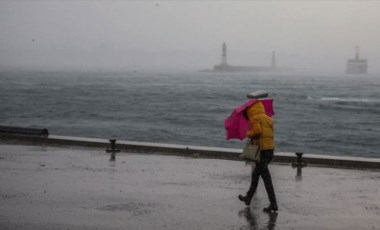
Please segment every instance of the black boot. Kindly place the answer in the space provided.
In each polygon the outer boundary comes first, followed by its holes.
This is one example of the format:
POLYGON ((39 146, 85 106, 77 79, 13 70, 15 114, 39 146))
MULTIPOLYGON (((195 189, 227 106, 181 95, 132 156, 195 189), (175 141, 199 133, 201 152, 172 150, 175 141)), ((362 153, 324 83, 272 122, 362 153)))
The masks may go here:
POLYGON ((243 202, 248 206, 250 206, 251 201, 251 197, 240 195, 239 194, 238 199, 243 202))
POLYGON ((263 211, 267 212, 269 213, 273 211, 274 212, 278 211, 278 207, 276 203, 271 203, 269 206, 264 208, 263 211))

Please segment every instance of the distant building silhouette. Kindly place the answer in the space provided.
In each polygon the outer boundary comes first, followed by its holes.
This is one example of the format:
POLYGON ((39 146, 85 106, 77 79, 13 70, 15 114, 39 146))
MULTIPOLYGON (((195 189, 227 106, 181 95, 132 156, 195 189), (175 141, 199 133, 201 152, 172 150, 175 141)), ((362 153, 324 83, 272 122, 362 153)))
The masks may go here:
POLYGON ((357 46, 356 45, 355 50, 356 50, 355 59, 349 59, 347 62, 347 64, 346 73, 351 74, 367 74, 368 67, 367 60, 365 59, 360 59, 359 54, 359 47, 357 46))
POLYGON ((218 72, 268 72, 283 71, 290 70, 289 68, 279 67, 277 67, 276 60, 275 51, 272 52, 271 61, 270 65, 268 66, 237 66, 229 65, 227 61, 227 46, 225 42, 222 45, 222 52, 221 61, 220 65, 215 65, 213 70, 211 71, 218 72))

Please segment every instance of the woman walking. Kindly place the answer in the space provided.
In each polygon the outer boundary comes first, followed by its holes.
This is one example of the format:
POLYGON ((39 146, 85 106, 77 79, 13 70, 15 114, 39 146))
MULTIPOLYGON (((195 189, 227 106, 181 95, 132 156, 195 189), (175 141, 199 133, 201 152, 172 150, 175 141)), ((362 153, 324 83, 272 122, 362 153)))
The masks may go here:
POLYGON ((264 211, 268 212, 277 211, 278 209, 276 198, 270 173, 268 168, 268 164, 272 161, 275 145, 274 147, 274 126, 272 118, 266 115, 263 104, 259 101, 247 108, 246 113, 250 125, 249 129, 246 134, 247 137, 252 139, 253 144, 259 144, 261 151, 260 159, 252 173, 251 184, 246 196, 240 195, 238 196, 239 200, 243 202, 249 207, 254 193, 256 192, 260 176, 261 176, 264 182, 265 188, 267 192, 270 203, 268 207, 264 208, 264 211))

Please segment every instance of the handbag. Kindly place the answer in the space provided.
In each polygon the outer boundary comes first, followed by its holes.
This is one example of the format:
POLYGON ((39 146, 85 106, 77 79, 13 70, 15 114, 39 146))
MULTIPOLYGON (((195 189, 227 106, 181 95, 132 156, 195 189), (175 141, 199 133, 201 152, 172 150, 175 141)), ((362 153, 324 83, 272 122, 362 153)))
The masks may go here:
POLYGON ((260 161, 260 154, 261 156, 260 146, 258 145, 253 145, 252 143, 252 139, 249 139, 247 143, 245 145, 243 149, 243 158, 247 160, 258 162, 260 161))
MULTIPOLYGON (((250 138, 243 148, 243 152, 242 154, 244 159, 256 162, 260 162, 261 151, 260 147, 261 139, 261 134, 257 145, 252 144, 252 142, 253 138, 250 138)), ((261 127, 261 123, 260 121, 260 125, 261 127)))

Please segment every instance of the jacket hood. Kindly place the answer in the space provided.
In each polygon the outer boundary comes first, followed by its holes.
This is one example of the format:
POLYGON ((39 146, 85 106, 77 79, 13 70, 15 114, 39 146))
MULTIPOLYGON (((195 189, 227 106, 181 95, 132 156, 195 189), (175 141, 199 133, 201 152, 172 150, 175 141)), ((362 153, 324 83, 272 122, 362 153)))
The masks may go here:
POLYGON ((252 116, 260 114, 265 114, 265 109, 263 105, 260 101, 258 101, 252 105, 247 109, 247 113, 248 117, 252 117, 252 116))

